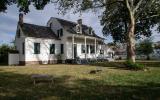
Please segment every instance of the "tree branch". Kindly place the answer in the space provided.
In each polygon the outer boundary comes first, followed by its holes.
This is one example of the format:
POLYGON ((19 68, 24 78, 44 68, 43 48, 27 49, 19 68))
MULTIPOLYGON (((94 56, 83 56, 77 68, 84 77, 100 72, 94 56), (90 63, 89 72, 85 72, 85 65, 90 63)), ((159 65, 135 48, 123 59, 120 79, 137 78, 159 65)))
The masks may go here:
POLYGON ((160 15, 153 15, 151 16, 146 18, 142 18, 142 20, 150 19, 151 18, 156 17, 160 17, 160 15))
POLYGON ((126 5, 129 11, 131 11, 131 8, 128 0, 125 0, 126 5))
POLYGON ((136 6, 133 10, 134 12, 139 8, 142 3, 143 0, 140 0, 136 6))

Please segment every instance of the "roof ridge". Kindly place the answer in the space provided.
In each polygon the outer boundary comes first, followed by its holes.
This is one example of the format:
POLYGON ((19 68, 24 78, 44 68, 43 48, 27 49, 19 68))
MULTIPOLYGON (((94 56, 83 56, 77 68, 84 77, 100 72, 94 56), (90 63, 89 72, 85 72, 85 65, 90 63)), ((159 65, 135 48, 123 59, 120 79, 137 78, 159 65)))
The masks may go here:
POLYGON ((50 28, 47 26, 40 25, 28 23, 22 23, 25 24, 32 25, 40 27, 43 27, 50 28))
MULTIPOLYGON (((55 18, 59 20, 64 21, 75 24, 77 24, 77 23, 73 21, 67 20, 60 18, 55 17, 51 17, 51 18, 55 18)), ((88 27, 88 28, 92 26, 89 26, 85 24, 82 23, 82 25, 88 27)))

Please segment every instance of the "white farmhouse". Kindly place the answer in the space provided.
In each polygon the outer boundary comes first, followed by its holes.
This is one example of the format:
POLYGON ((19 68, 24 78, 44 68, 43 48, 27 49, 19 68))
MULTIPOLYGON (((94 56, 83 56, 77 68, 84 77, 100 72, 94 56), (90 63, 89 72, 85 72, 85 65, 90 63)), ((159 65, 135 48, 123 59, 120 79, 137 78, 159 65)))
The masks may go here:
POLYGON ((47 23, 47 26, 41 26, 32 24, 24 23, 23 20, 23 14, 19 14, 19 21, 17 26, 17 30, 15 38, 15 42, 16 48, 19 52, 19 63, 22 64, 48 64, 57 63, 57 61, 62 61, 63 63, 71 61, 77 58, 84 59, 94 59, 101 55, 103 55, 103 49, 104 39, 100 37, 95 34, 92 28, 82 24, 82 19, 78 19, 77 23, 57 18, 51 17, 47 23))

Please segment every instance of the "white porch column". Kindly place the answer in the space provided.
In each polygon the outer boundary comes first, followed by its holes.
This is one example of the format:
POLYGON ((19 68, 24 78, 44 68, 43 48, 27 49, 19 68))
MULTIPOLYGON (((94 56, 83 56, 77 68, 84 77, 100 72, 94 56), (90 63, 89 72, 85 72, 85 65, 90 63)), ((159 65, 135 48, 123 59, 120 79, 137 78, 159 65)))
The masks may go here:
POLYGON ((86 40, 86 36, 85 38, 85 60, 87 57, 87 51, 86 40))
POLYGON ((74 35, 72 35, 72 59, 74 59, 74 35))
POLYGON ((95 59, 97 55, 97 50, 96 45, 97 47, 96 42, 96 37, 95 40, 95 59))

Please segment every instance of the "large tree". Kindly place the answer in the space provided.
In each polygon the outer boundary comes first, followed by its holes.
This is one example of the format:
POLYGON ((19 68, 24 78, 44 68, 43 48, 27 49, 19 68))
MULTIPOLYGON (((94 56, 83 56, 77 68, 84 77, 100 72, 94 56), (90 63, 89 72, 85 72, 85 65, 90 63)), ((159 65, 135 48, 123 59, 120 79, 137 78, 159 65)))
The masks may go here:
POLYGON ((129 61, 135 62, 135 40, 141 37, 141 35, 148 36, 152 35, 152 27, 156 27, 159 32, 160 30, 160 1, 158 0, 2 0, 1 2, 0 11, 4 11, 5 10, 7 6, 5 5, 10 5, 11 3, 9 2, 16 3, 17 3, 20 8, 20 11, 28 12, 29 10, 29 5, 32 4, 38 9, 43 9, 46 4, 50 2, 57 4, 60 12, 65 13, 69 10, 74 9, 74 12, 79 12, 89 10, 98 11, 102 11, 101 23, 103 26, 103 34, 107 36, 107 35, 111 34, 115 42, 126 42, 127 44, 127 57, 129 61))

